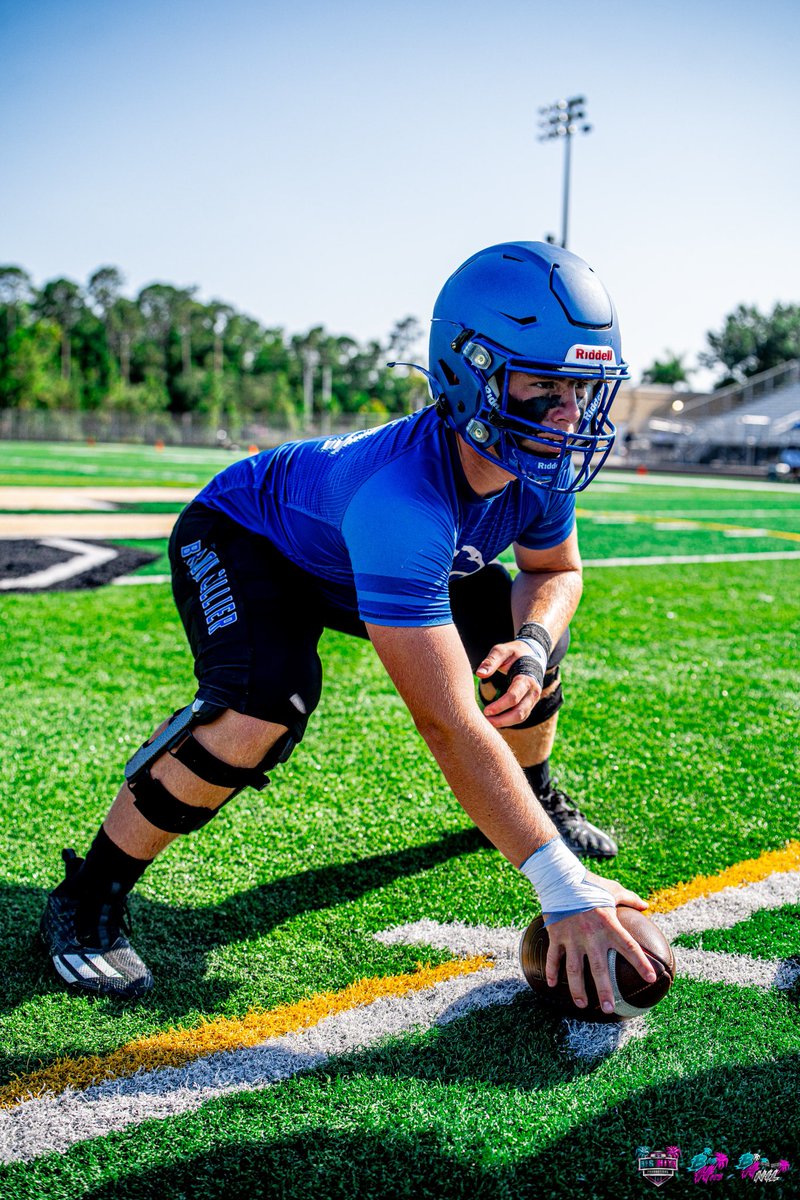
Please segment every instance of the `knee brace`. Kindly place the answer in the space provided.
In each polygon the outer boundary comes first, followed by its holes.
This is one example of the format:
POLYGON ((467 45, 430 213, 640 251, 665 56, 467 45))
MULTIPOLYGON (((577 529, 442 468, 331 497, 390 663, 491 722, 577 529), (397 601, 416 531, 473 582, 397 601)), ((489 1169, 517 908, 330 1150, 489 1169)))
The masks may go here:
POLYGON ((225 804, 247 786, 262 790, 269 782, 268 770, 288 759, 299 739, 291 731, 279 738, 255 768, 238 767, 224 762, 199 743, 192 733, 193 727, 210 722, 225 711, 225 707, 196 699, 191 705, 174 713, 168 725, 152 740, 143 744, 125 766, 125 779, 134 797, 134 805, 148 821, 165 833, 189 833, 208 823, 225 804), (214 809, 187 804, 174 796, 151 773, 150 767, 167 752, 197 776, 211 785, 233 789, 230 796, 214 809))
MULTIPOLYGON (((525 720, 508 728, 516 730, 535 727, 544 723, 552 717, 562 705, 564 700, 563 693, 560 682, 549 694, 540 696, 539 700, 525 720)), ((498 672, 487 681, 494 685, 496 689, 496 698, 506 690, 508 683, 507 676, 502 673, 498 672)), ((560 666, 556 664, 544 674, 543 689, 548 688, 559 680, 560 672, 560 666)), ((481 697, 480 688, 478 692, 482 708, 491 702, 481 697)))

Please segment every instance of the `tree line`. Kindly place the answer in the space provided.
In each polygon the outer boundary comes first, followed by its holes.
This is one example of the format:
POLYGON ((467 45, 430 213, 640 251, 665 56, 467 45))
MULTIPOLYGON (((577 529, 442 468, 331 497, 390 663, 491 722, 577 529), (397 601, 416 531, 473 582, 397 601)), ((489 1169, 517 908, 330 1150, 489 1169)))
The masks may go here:
MULTIPOLYGON (((707 349, 698 355, 698 366, 718 371, 715 389, 743 383, 749 378, 793 360, 800 360, 800 305, 777 303, 771 313, 763 313, 755 306, 742 304, 726 316, 721 330, 706 332, 707 349)), ((685 364, 685 357, 667 350, 663 359, 657 359, 643 374, 643 382, 676 385, 688 383, 693 370, 685 364)))
MULTIPOLYGON (((386 360, 407 358, 423 335, 420 323, 410 316, 396 322, 385 343, 375 340, 362 344, 350 337, 332 335, 319 325, 300 335, 265 326, 221 300, 199 301, 196 289, 155 282, 141 289, 133 300, 122 293, 126 281, 118 268, 104 265, 92 273, 84 287, 67 278, 56 278, 37 288, 23 267, 0 265, 0 408, 120 412, 134 414, 199 414, 211 424, 239 419, 277 418, 290 426, 325 414, 332 417, 345 413, 393 415, 414 410, 427 400, 425 381, 418 373, 387 369, 386 360)), ((707 333, 708 350, 699 355, 699 365, 718 370, 717 387, 740 381, 800 356, 800 305, 778 303, 769 315, 742 304, 726 317, 721 331, 707 333)), ((668 351, 643 373, 643 382, 687 384, 692 373, 681 355, 668 351)))
POLYGON ((411 316, 397 322, 384 344, 374 339, 363 345, 351 337, 331 335, 320 325, 302 334, 287 334, 282 328, 268 328, 223 301, 200 302, 196 290, 157 282, 145 287, 132 300, 123 294, 125 279, 118 268, 104 265, 92 273, 84 287, 67 278, 56 278, 37 288, 24 268, 4 265, 0 269, 0 408, 94 411, 116 410, 133 414, 194 413, 207 416, 209 425, 230 418, 277 418, 290 425, 326 414, 356 413, 399 414, 416 409, 428 397, 423 377, 403 369, 387 370, 386 360, 406 358, 421 335, 421 325, 411 316))

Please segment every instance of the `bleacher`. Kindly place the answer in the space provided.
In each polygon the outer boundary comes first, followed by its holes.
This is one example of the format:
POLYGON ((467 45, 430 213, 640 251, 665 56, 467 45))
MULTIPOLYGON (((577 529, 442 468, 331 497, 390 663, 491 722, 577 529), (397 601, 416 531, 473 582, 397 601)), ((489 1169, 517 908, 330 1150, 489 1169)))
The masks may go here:
POLYGON ((775 460, 782 450, 800 446, 800 362, 794 361, 753 377, 747 383, 702 397, 693 397, 679 413, 673 412, 668 416, 651 418, 644 436, 658 457, 688 464, 719 462, 756 464, 775 460))

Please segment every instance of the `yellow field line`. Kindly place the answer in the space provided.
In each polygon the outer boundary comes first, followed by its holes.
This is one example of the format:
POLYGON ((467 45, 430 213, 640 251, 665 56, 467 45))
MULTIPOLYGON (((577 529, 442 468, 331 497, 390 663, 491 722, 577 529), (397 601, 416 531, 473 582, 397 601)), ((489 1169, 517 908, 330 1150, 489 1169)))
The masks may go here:
MULTIPOLYGON (((696 525, 709 530, 727 532, 750 532, 755 527, 710 521, 702 517, 683 518, 677 515, 673 518, 636 513, 589 510, 577 508, 576 515, 586 518, 590 518, 594 516, 611 517, 624 517, 626 521, 658 524, 666 521, 685 522, 687 526, 696 525)), ((787 540, 800 542, 800 533, 780 530, 763 529, 764 536, 787 540)))
POLYGON ((710 895, 730 886, 741 886, 763 880, 775 873, 800 869, 800 841, 792 841, 781 850, 767 851, 756 858, 745 860, 712 876, 699 875, 690 881, 656 891, 649 897, 650 913, 665 913, 681 906, 690 900, 710 895))
MULTIPOLYGON (((337 992, 325 992, 267 1011, 253 1011, 240 1018, 216 1018, 187 1029, 176 1028, 131 1041, 106 1054, 60 1059, 46 1067, 15 1078, 0 1088, 0 1108, 11 1108, 25 1100, 43 1094, 57 1094, 69 1088, 78 1089, 134 1075, 137 1071, 180 1066, 213 1053, 256 1046, 270 1039, 311 1027, 326 1017, 370 1003, 382 997, 399 997, 493 965, 489 958, 478 956, 430 967, 421 967, 413 973, 363 979, 337 992)), ((766 879, 775 873, 800 869, 800 841, 792 841, 780 850, 768 851, 709 876, 702 874, 687 882, 656 891, 649 897, 650 913, 667 913, 696 898, 708 896, 731 886, 742 886, 766 879)))
POLYGON ((138 1071, 180 1066, 209 1054, 259 1045, 269 1039, 309 1028, 328 1016, 371 1003, 382 997, 398 997, 430 987, 437 983, 494 965, 489 958, 477 956, 432 967, 422 966, 412 973, 360 980, 337 992, 325 992, 267 1011, 253 1011, 238 1019, 220 1017, 190 1028, 175 1029, 133 1040, 106 1054, 59 1059, 46 1067, 15 1078, 0 1088, 0 1108, 10 1108, 23 1101, 42 1094, 57 1094, 69 1088, 82 1089, 117 1078, 130 1077, 138 1071))
MULTIPOLYGON (((715 522, 709 522, 699 518, 698 523, 705 529, 728 532, 732 531, 741 532, 751 532, 754 526, 746 526, 715 522)), ((800 542, 800 533, 788 531, 765 529, 762 530, 766 537, 775 538, 800 542)))

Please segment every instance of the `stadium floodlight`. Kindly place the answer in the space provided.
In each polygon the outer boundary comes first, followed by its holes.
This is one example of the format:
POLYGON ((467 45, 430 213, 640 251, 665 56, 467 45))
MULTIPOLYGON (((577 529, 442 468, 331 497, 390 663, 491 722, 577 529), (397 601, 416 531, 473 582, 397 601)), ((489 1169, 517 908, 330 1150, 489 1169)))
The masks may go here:
POLYGON ((578 132, 589 133, 592 127, 586 120, 586 97, 576 96, 568 99, 561 99, 548 106, 543 106, 538 109, 540 118, 538 141, 562 139, 565 147, 561 245, 566 249, 567 245, 570 190, 571 155, 571 144, 573 136, 578 132))

